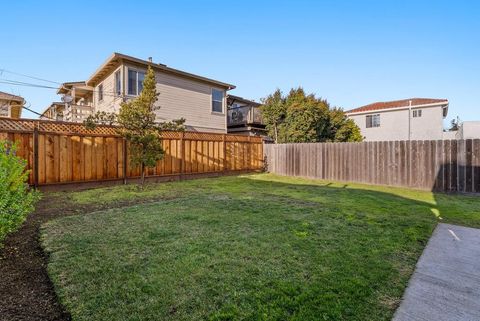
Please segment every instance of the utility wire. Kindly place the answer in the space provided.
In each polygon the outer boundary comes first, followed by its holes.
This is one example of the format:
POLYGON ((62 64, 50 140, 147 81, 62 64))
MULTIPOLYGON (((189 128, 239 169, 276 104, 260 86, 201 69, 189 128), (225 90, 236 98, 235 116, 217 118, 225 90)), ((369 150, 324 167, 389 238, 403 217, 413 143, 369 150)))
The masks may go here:
POLYGON ((37 77, 24 74, 10 71, 2 68, 0 70, 0 76, 2 72, 9 73, 11 74, 25 77, 41 81, 57 84, 61 85, 61 83, 45 79, 37 77))
MULTIPOLYGON (((18 86, 31 87, 36 88, 51 89, 58 90, 58 87, 55 87, 38 84, 22 82, 8 79, 0 79, 0 83, 3 84, 8 84, 18 86)), ((113 97, 119 97, 122 95, 118 95, 114 92, 107 91, 103 91, 103 95, 113 97)), ((92 90, 90 92, 99 94, 101 92, 97 90, 92 90)), ((67 90, 71 90, 70 89, 63 87, 67 90)))
MULTIPOLYGON (((1 76, 3 72, 12 74, 37 80, 46 82, 61 85, 59 86, 63 88, 66 90, 72 90, 70 89, 65 87, 63 83, 46 79, 34 76, 16 72, 10 71, 3 68, 0 68, 0 76, 1 76)), ((34 84, 18 81, 13 80, 9 80, 4 78, 4 80, 5 80, 18 83, 28 84, 32 86, 33 87, 41 88, 54 89, 60 89, 57 87, 46 86, 38 84, 34 84)), ((105 91, 104 89, 103 93, 111 96, 116 97, 122 96, 123 95, 118 95, 116 91, 105 91)), ((90 91, 94 93, 99 93, 98 89, 90 91)), ((10 84, 15 85, 17 84, 10 83, 10 84)))
POLYGON ((27 107, 23 106, 22 107, 22 108, 39 116, 45 118, 52 120, 56 120, 52 118, 42 114, 31 109, 27 107))

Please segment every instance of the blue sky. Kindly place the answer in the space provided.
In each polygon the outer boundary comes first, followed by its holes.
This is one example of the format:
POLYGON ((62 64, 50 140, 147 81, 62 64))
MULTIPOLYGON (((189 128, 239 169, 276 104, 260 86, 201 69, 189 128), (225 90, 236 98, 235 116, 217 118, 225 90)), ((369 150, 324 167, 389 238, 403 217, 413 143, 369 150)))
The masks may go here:
MULTIPOLYGON (((150 56, 157 62, 200 75, 235 84, 238 88, 230 93, 257 100, 278 88, 287 91, 292 87, 303 86, 305 90, 327 99, 333 105, 348 109, 373 102, 414 97, 447 98, 451 101, 448 120, 458 115, 463 120, 480 120, 480 5, 473 1, 240 1, 236 2, 214 1, 81 1, 11 1, 2 4, 2 26, 0 30, 0 68, 60 82, 86 80, 112 52, 119 52, 145 59, 150 56)), ((53 101, 59 100, 54 90, 15 86, 0 83, 0 90, 24 96, 34 110, 41 111, 53 101)), ((0 81, 10 79, 37 83, 41 82, 0 71, 0 81)), ((24 116, 35 117, 27 111, 24 116)))

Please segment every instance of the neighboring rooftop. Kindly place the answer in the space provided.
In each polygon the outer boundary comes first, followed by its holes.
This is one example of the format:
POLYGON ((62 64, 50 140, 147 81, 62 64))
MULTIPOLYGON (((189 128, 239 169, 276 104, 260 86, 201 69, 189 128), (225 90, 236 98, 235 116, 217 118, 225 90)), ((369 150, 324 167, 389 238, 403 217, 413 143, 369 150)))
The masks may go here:
POLYGON ((411 98, 407 99, 393 101, 383 102, 377 102, 346 111, 347 114, 364 112, 380 110, 387 109, 391 109, 407 107, 411 106, 434 105, 448 105, 448 99, 443 99, 421 98, 411 98))
POLYGON ((256 107, 261 105, 261 104, 252 100, 244 98, 239 96, 231 95, 229 94, 227 97, 229 104, 233 104, 234 102, 238 102, 248 104, 248 105, 256 107))
POLYGON ((113 53, 94 73, 85 83, 89 86, 94 86, 113 71, 123 61, 124 61, 138 65, 146 66, 150 66, 155 69, 187 78, 215 85, 224 88, 228 90, 236 88, 235 86, 230 84, 193 74, 176 69, 168 67, 164 64, 154 63, 149 57, 149 60, 144 60, 130 56, 119 53, 113 53))
POLYGON ((0 91, 0 99, 3 100, 8 100, 22 103, 24 102, 24 98, 19 96, 14 95, 0 91))

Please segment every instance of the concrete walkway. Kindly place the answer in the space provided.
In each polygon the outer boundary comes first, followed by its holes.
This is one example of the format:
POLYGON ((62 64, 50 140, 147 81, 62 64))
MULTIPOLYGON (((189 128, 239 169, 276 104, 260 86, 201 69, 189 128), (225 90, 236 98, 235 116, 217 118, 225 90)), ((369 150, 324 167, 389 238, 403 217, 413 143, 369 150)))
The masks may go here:
POLYGON ((439 224, 435 230, 417 264, 416 269, 410 281, 402 302, 395 314, 393 321, 473 321, 480 320, 480 229, 476 229, 444 224, 439 224))

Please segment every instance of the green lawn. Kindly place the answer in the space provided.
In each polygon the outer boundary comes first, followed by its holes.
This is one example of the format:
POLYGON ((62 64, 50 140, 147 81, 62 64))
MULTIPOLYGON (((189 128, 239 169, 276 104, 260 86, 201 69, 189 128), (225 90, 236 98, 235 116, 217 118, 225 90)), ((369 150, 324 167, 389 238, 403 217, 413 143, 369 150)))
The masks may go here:
POLYGON ((480 198, 471 196, 455 196, 395 188, 333 183, 263 174, 147 185, 143 192, 132 186, 122 186, 54 195, 57 202, 63 198, 73 207, 81 208, 92 203, 117 205, 140 200, 150 200, 146 203, 59 219, 48 223, 42 227, 42 243, 50 256, 48 269, 60 299, 76 320, 389 320, 398 304, 417 260, 438 221, 480 227, 480 198))

